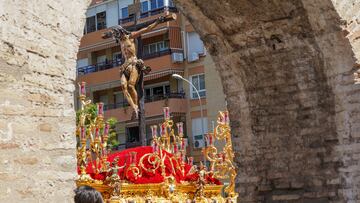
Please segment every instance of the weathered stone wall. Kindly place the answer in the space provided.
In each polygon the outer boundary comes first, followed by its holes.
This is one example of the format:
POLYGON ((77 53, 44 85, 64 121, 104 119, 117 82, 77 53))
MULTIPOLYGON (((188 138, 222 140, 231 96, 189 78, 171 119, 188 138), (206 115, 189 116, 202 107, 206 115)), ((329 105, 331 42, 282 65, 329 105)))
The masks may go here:
MULTIPOLYGON (((359 140, 360 135, 359 86, 354 85, 354 75, 359 69, 360 51, 359 0, 324 0, 320 1, 298 0, 247 1, 243 0, 174 0, 199 32, 215 62, 221 77, 230 112, 235 141, 236 159, 239 170, 237 190, 240 194, 240 202, 359 202, 360 149, 359 140)), ((88 0, 32 1, 14 0, 0 2, 0 116, 0 202, 71 202, 75 164, 74 121, 73 98, 75 71, 75 59, 83 26, 83 19, 88 0)))
POLYGON ((34 0, 28 1, 18 0, 10 1, 0 1, 0 155, 0 202, 72 202, 76 167, 75 152, 75 138, 73 134, 75 127, 75 118, 73 104, 73 99, 76 54, 83 29, 83 20, 88 1, 84 0, 34 0))
POLYGON ((359 151, 359 115, 360 87, 354 84, 354 74, 359 67, 356 63, 359 59, 359 1, 325 1, 297 0, 249 1, 237 0, 211 1, 191 0, 175 0, 179 8, 189 19, 200 34, 215 62, 222 79, 230 113, 235 140, 236 160, 239 168, 238 187, 240 194, 239 202, 276 202, 280 201, 301 202, 359 202, 359 178, 360 172, 359 151))

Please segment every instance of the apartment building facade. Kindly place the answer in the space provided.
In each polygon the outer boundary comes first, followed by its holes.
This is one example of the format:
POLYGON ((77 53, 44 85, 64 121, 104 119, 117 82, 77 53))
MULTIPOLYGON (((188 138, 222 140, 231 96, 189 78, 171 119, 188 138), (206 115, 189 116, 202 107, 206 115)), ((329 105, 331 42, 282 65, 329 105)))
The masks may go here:
POLYGON ((105 1, 93 1, 86 13, 86 23, 78 54, 77 65, 77 81, 85 81, 87 85, 87 95, 95 102, 104 102, 105 117, 115 117, 118 121, 116 129, 120 145, 114 147, 118 150, 139 146, 140 142, 138 123, 137 119, 132 119, 132 110, 125 99, 120 86, 119 67, 123 61, 119 45, 112 39, 102 39, 101 35, 112 27, 119 25, 129 29, 135 26, 136 7, 140 9, 140 16, 136 20, 138 25, 157 18, 165 12, 174 12, 178 16, 177 20, 160 24, 154 29, 142 35, 142 45, 137 49, 142 49, 143 59, 146 65, 151 67, 152 71, 144 77, 146 130, 148 144, 151 139, 150 125, 159 124, 163 119, 162 109, 166 106, 170 107, 172 119, 176 122, 183 122, 186 129, 185 135, 188 139, 188 148, 196 161, 200 161, 201 157, 200 151, 204 144, 201 123, 204 122, 204 133, 211 131, 215 124, 217 112, 226 108, 221 82, 212 59, 207 53, 199 36, 194 29, 178 11, 171 0, 141 0, 139 7, 134 6, 133 0, 109 0, 105 1), (199 91, 203 110, 203 117, 201 117, 199 99, 194 89, 185 82, 172 77, 172 74, 178 74, 191 81, 199 91))

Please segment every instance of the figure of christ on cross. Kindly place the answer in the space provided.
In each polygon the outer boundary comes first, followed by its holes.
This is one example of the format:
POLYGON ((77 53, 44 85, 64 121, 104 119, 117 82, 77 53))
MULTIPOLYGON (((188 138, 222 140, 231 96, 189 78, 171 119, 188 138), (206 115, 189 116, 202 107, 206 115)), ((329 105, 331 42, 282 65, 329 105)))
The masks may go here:
POLYGON ((122 55, 124 59, 124 63, 120 67, 120 79, 121 87, 123 91, 125 97, 130 105, 133 109, 136 115, 137 119, 139 111, 138 102, 138 94, 136 90, 136 85, 138 82, 140 74, 142 70, 146 75, 151 69, 149 67, 145 67, 143 60, 137 58, 136 53, 136 48, 134 39, 138 38, 142 34, 155 28, 159 24, 171 20, 175 20, 176 16, 167 13, 165 16, 161 16, 149 25, 148 26, 136 31, 130 32, 120 26, 114 28, 110 31, 103 34, 102 38, 108 38, 112 37, 116 39, 116 41, 120 43, 122 55))

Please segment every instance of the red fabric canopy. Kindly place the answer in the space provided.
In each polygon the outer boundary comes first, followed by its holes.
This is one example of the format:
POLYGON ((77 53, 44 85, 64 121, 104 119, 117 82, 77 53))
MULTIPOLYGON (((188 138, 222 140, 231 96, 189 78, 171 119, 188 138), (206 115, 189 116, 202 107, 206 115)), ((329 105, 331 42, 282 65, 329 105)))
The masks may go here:
MULTIPOLYGON (((161 174, 162 171, 160 166, 154 173, 143 170, 139 164, 140 159, 146 154, 153 152, 153 148, 149 146, 142 147, 133 148, 110 154, 107 159, 111 164, 115 158, 119 156, 118 166, 121 167, 126 163, 126 167, 118 171, 118 174, 122 180, 126 180, 133 183, 137 184, 156 183, 160 183, 165 180, 161 174), (136 165, 142 172, 141 177, 134 177, 133 173, 129 172, 125 174, 127 170, 130 165, 130 152, 137 152, 136 159, 136 165)), ((174 174, 171 163, 169 158, 174 156, 166 151, 162 151, 167 157, 164 162, 166 167, 165 168, 166 176, 173 175, 177 182, 180 183, 180 181, 197 181, 199 177, 198 174, 187 175, 191 167, 191 166, 185 163, 184 167, 185 175, 182 174, 182 171, 178 170, 177 163, 176 161, 172 160, 175 170, 174 174)), ((106 176, 106 172, 96 174, 93 169, 92 163, 89 163, 86 169, 87 174, 89 174, 93 179, 100 180, 105 180, 106 176)), ((221 184, 220 181, 214 178, 210 174, 207 178, 208 182, 214 184, 221 184)), ((144 166, 148 168, 152 166, 146 157, 143 162, 144 166)))

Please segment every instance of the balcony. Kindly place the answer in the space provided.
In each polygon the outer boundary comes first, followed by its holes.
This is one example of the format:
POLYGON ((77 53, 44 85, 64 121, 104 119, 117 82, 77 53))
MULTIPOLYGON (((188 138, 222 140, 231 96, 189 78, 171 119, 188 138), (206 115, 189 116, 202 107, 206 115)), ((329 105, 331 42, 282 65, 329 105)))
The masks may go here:
MULTIPOLYGON (((176 92, 174 93, 163 94, 159 95, 147 96, 144 98, 146 104, 147 103, 148 103, 162 100, 174 98, 178 98, 180 99, 185 98, 185 93, 180 93, 176 92)), ((120 108, 128 107, 129 105, 127 101, 123 101, 115 104, 110 104, 104 105, 104 110, 108 110, 120 108)))
MULTIPOLYGON (((146 100, 145 107, 145 116, 148 117, 158 116, 163 114, 163 107, 167 106, 171 108, 171 112, 184 113, 188 112, 187 111, 187 101, 182 93, 175 93, 177 94, 172 93, 165 98, 154 98, 146 100)), ((110 105, 107 105, 107 109, 105 112, 105 118, 114 117, 120 122, 130 121, 132 116, 133 112, 133 111, 131 107, 120 107, 124 104, 118 104, 114 106, 110 105), (116 108, 111 109, 113 108, 112 107, 118 107, 116 108)))
POLYGON ((146 18, 148 17, 157 15, 162 13, 167 10, 170 12, 177 12, 177 11, 176 7, 162 7, 160 8, 154 9, 147 12, 141 13, 140 17, 141 19, 146 18))
POLYGON ((146 54, 144 54, 142 58, 144 59, 142 60, 145 60, 158 57, 171 54, 171 49, 167 49, 157 52, 146 54))
MULTIPOLYGON (((157 8, 140 14, 140 19, 149 20, 144 18, 158 15, 163 13, 168 10, 168 11, 173 12, 178 12, 176 8, 177 7, 160 7, 162 8, 157 8)), ((133 15, 128 16, 130 17, 119 19, 119 24, 124 26, 129 24, 127 24, 127 23, 136 21, 135 20, 135 16, 133 15)))
MULTIPOLYGON (((114 81, 120 80, 118 67, 122 64, 122 60, 114 61, 109 60, 109 61, 92 65, 87 66, 78 68, 77 72, 78 76, 78 80, 86 82, 90 85, 106 83, 114 81)), ((171 53, 173 52, 171 49, 161 51, 144 56, 145 65, 151 67, 152 71, 151 70, 150 75, 167 70, 178 70, 182 71, 183 67, 181 63, 172 63, 171 53)), ((178 53, 178 49, 173 51, 178 53)), ((147 80, 146 76, 144 80, 147 80)))
POLYGON ((111 61, 107 61, 99 63, 96 64, 83 67, 79 67, 77 70, 78 77, 79 76, 87 74, 101 71, 106 70, 119 66, 123 63, 122 60, 109 60, 111 61))
POLYGON ((135 17, 136 16, 132 15, 126 18, 120 19, 119 20, 119 24, 122 25, 123 25, 130 22, 134 22, 135 21, 135 17))

